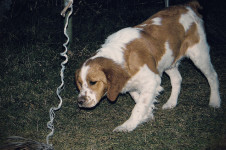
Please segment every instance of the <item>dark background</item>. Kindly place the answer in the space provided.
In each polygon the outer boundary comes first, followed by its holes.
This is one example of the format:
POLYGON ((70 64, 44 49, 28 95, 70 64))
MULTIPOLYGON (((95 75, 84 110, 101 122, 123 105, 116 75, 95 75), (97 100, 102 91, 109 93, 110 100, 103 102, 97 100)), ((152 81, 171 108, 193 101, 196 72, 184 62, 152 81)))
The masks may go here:
MULTIPOLYGON (((164 0, 75 0, 73 5, 74 11, 72 16, 73 22, 73 35, 70 41, 70 47, 68 52, 69 58, 65 73, 65 90, 61 93, 64 101, 61 110, 57 112, 55 122, 56 132, 51 141, 56 149, 226 149, 226 119, 225 115, 226 81, 226 6, 224 1, 216 0, 198 0, 203 7, 200 12, 203 16, 208 41, 211 48, 210 52, 213 65, 219 77, 222 106, 219 110, 208 107, 209 93, 209 87, 206 79, 194 66, 189 59, 184 60, 179 67, 183 80, 178 106, 172 110, 161 110, 161 106, 166 102, 170 95, 171 87, 168 77, 164 74, 162 81, 165 92, 158 99, 160 103, 155 106, 159 108, 155 112, 155 120, 144 124, 131 133, 112 133, 113 129, 128 118, 135 102, 127 95, 120 95, 115 104, 109 103, 105 97, 98 107, 92 110, 79 109, 76 101, 78 93, 74 80, 74 71, 99 48, 107 36, 123 28, 139 24, 155 13, 165 8, 164 0)), ((17 135, 43 142, 49 131, 46 127, 46 123, 49 119, 48 114, 49 107, 59 104, 55 92, 60 83, 59 71, 61 63, 64 59, 58 54, 64 50, 62 46, 66 39, 63 34, 64 18, 59 14, 63 8, 63 1, 57 0, 14 0, 10 1, 0 0, 0 7, 0 128, 0 146, 8 136, 17 135)), ((170 5, 184 4, 188 0, 169 0, 170 5)))

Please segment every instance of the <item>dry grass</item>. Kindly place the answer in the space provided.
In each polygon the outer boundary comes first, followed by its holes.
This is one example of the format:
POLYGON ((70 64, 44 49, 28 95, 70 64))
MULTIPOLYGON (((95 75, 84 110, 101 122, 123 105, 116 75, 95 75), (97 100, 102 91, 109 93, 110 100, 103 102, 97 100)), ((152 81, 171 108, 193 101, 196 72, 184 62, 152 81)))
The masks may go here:
MULTIPOLYGON (((68 64, 65 73, 65 88, 62 94, 64 102, 61 110, 56 113, 55 126, 56 130, 54 135, 51 139, 55 149, 77 149, 81 150, 94 149, 102 150, 147 149, 215 149, 226 148, 226 121, 225 112, 226 106, 225 102, 226 96, 226 68, 225 53, 226 45, 219 39, 218 41, 214 40, 219 31, 211 28, 217 21, 208 15, 206 29, 212 49, 211 48, 212 61, 218 73, 221 87, 222 106, 219 110, 208 107, 209 91, 209 87, 207 81, 201 73, 192 64, 188 59, 181 63, 180 69, 183 79, 182 88, 178 106, 172 110, 162 110, 161 107, 166 101, 170 95, 171 89, 170 83, 168 77, 164 74, 162 83, 165 90, 163 94, 158 97, 159 103, 155 112, 155 120, 144 124, 140 126, 134 131, 130 133, 117 133, 111 132, 114 128, 124 122, 129 117, 134 104, 133 100, 127 95, 120 95, 116 103, 112 104, 105 97, 96 108, 91 110, 81 109, 77 107, 76 100, 78 93, 75 86, 74 79, 74 72, 99 46, 107 36, 121 28, 134 25, 142 21, 150 15, 160 9, 161 6, 155 6, 151 9, 140 9, 132 10, 124 8, 118 12, 110 7, 108 9, 99 9, 99 14, 94 13, 92 9, 87 9, 83 6, 74 18, 74 34, 73 43, 68 64)), ((48 111, 51 106, 57 105, 58 101, 55 92, 56 88, 60 83, 59 72, 61 59, 58 53, 62 51, 62 44, 65 39, 62 32, 63 25, 59 23, 64 21, 59 15, 60 9, 53 8, 44 13, 38 12, 34 12, 30 14, 25 13, 1 24, 0 63, 0 142, 2 143, 7 136, 16 135, 36 140, 41 142, 45 142, 45 137, 49 132, 45 125, 48 120, 48 111)))

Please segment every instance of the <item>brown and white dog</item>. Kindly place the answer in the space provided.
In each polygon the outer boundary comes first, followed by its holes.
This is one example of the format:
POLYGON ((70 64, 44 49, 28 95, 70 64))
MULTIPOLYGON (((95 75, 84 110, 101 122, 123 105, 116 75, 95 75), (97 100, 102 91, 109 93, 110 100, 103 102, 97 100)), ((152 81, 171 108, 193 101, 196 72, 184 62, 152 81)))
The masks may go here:
POLYGON ((180 92, 182 78, 178 70, 179 61, 185 57, 190 58, 206 77, 209 83, 211 91, 209 105, 216 108, 220 107, 221 99, 220 100, 218 77, 211 63, 209 53, 209 47, 207 43, 201 16, 197 11, 200 7, 199 3, 195 1, 184 5, 169 7, 155 14, 144 22, 134 27, 125 28, 109 36, 101 47, 94 56, 85 61, 81 68, 76 71, 76 80, 80 93, 78 97, 78 103, 79 107, 83 107, 90 108, 95 106, 105 94, 110 101, 115 101, 119 94, 128 92, 136 102, 136 104, 129 119, 121 125, 114 129, 114 131, 132 131, 140 124, 147 121, 153 117, 154 102, 156 97, 162 89, 160 85, 161 81, 161 77, 164 71, 170 77, 172 88, 172 93, 167 103, 163 105, 162 109, 170 109, 176 107, 178 96, 180 92))

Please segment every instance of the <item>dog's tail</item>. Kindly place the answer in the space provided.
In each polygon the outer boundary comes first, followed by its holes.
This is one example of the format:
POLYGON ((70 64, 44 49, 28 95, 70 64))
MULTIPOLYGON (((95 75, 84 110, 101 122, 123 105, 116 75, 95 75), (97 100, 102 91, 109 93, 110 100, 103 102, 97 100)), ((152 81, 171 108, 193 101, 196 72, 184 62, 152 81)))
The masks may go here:
POLYGON ((200 10, 204 8, 199 4, 200 3, 196 0, 194 0, 192 1, 187 3, 186 5, 191 7, 193 10, 198 11, 200 8, 200 10))
POLYGON ((197 0, 194 0, 189 2, 185 5, 188 6, 201 18, 202 18, 202 16, 199 12, 199 10, 202 10, 203 8, 199 3, 197 0))

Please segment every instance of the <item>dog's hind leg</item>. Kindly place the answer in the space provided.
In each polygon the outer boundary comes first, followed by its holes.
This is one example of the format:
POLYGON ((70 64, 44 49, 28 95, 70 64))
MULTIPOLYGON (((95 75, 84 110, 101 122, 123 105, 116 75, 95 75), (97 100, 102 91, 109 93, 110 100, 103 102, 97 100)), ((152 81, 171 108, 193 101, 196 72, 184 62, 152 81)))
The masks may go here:
POLYGON ((177 67, 176 67, 169 69, 165 71, 170 78, 172 87, 172 90, 171 95, 167 102, 164 104, 162 108, 165 109, 169 109, 174 108, 177 104, 178 95, 179 95, 181 87, 182 78, 180 74, 180 72, 179 72, 177 67))
POLYGON ((207 43, 204 40, 200 42, 187 50, 187 55, 193 62, 201 71, 206 77, 210 86, 210 98, 209 105, 215 108, 221 107, 220 106, 221 101, 220 97, 219 90, 219 85, 218 78, 217 74, 212 65, 210 58, 209 51, 209 47, 207 43))

